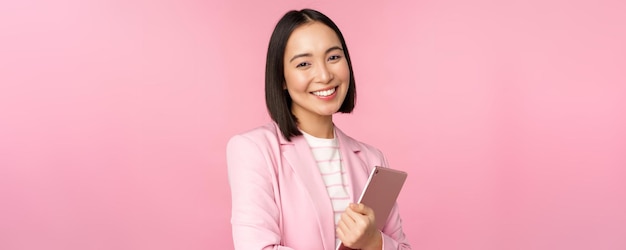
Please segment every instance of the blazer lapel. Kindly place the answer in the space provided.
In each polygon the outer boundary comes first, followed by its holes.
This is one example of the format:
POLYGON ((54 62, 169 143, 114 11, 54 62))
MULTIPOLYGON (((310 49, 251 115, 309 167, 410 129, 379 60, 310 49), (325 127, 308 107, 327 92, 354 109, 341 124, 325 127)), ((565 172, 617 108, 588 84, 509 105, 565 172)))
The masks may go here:
MULTIPOLYGON (((278 130, 279 139, 281 144, 283 157, 288 165, 290 165, 296 175, 302 183, 308 193, 316 213, 321 235, 322 235, 323 244, 326 249, 335 249, 335 232, 333 208, 318 167, 307 142, 303 136, 296 136, 291 138, 291 142, 287 141, 278 130)), ((302 216, 310 216, 307 213, 302 216)))
POLYGON ((343 133, 342 131, 335 127, 336 135, 338 139, 340 147, 340 151, 343 158, 344 167, 348 173, 348 181, 351 188, 349 192, 353 202, 356 203, 360 197, 362 191, 369 176, 369 169, 374 166, 368 166, 368 164, 359 154, 361 150, 357 142, 343 133))

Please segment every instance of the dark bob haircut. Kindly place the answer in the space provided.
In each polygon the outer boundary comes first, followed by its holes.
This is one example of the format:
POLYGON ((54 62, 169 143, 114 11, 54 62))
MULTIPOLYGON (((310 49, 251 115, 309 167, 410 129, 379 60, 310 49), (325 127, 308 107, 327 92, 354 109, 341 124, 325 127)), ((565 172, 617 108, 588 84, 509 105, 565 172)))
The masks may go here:
POLYGON ((297 123, 297 118, 291 112, 292 99, 288 93, 283 87, 285 83, 284 70, 284 58, 287 41, 294 30, 304 24, 312 22, 319 22, 324 24, 333 30, 339 38, 349 69, 350 77, 348 89, 346 96, 338 112, 345 113, 350 113, 354 109, 356 98, 356 90, 352 64, 344 38, 339 29, 333 21, 325 15, 315 10, 309 9, 304 9, 299 11, 293 10, 286 13, 278 22, 270 38, 266 60, 265 89, 266 106, 272 119, 276 122, 285 138, 290 141, 291 137, 303 134, 298 130, 297 123))

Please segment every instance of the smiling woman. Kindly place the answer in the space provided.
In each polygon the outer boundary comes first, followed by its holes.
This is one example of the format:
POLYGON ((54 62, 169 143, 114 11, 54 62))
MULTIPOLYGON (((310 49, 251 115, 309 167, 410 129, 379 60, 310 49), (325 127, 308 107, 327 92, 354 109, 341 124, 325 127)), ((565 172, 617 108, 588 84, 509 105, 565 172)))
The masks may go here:
POLYGON ((350 81, 350 71, 339 39, 333 30, 319 22, 310 22, 295 29, 288 41, 285 52, 285 65, 284 72, 285 82, 284 86, 292 100, 291 111, 298 120, 300 129, 316 137, 333 138, 332 127, 321 125, 315 121, 323 122, 331 118, 333 114, 339 110, 346 96, 350 81))
POLYGON ((270 40, 267 56, 265 90, 268 110, 274 122, 232 137, 227 146, 228 173, 232 196, 232 226, 235 249, 335 249, 341 240, 345 246, 356 249, 410 249, 403 232, 399 213, 395 206, 382 231, 376 228, 376 217, 371 208, 354 202, 366 183, 369 174, 375 166, 388 166, 384 156, 378 149, 353 139, 345 134, 333 124, 333 115, 338 112, 350 113, 355 107, 356 90, 351 61, 343 35, 333 21, 318 11, 306 9, 299 11, 289 11, 277 24, 270 40))

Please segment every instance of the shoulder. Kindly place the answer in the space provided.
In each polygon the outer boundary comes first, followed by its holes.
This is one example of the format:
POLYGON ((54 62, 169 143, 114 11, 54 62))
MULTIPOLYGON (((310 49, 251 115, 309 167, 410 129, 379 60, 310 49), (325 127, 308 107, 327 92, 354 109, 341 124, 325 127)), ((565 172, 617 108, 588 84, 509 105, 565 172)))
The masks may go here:
POLYGON ((227 148, 230 150, 240 148, 245 145, 250 146, 254 146, 260 148, 269 148, 273 145, 278 145, 280 141, 280 136, 282 136, 278 130, 277 126, 273 123, 267 123, 267 124, 257 127, 241 133, 235 135, 230 138, 228 142, 227 148))
POLYGON ((244 137, 253 140, 271 139, 275 139, 278 140, 279 132, 278 134, 277 126, 273 123, 268 123, 263 125, 249 130, 235 135, 230 139, 237 137, 244 137))

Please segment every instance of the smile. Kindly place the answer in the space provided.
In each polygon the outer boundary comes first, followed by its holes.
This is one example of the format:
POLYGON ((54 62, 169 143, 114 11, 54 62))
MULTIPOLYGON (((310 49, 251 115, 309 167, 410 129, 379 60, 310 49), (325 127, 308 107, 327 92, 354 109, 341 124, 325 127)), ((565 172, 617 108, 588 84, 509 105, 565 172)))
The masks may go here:
POLYGON ((320 97, 326 97, 331 95, 336 92, 337 87, 331 89, 318 91, 310 92, 313 94, 320 97))

